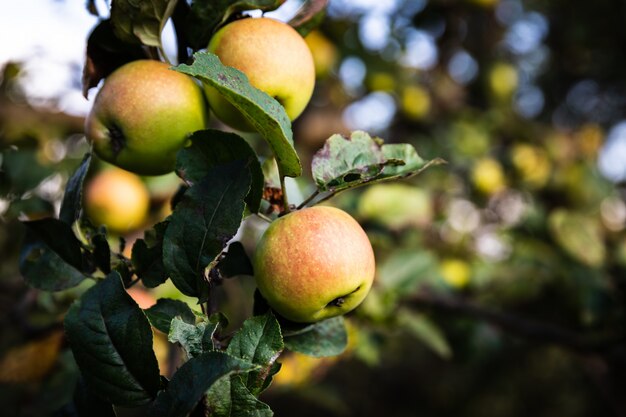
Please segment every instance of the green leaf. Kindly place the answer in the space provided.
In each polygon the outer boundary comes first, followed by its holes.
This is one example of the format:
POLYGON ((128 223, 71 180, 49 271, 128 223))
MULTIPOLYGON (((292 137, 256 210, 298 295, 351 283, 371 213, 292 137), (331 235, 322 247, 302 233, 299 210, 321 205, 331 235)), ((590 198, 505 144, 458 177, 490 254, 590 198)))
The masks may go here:
POLYGON ((59 217, 61 221, 71 225, 80 218, 82 208, 83 188, 83 184, 91 163, 91 153, 86 153, 81 163, 69 179, 66 185, 63 200, 61 205, 59 217))
POLYGON ((165 390, 160 392, 156 400, 149 410, 148 415, 155 417, 185 417, 193 410, 204 395, 206 391, 222 377, 249 371, 255 369, 255 365, 246 362, 222 352, 212 351, 193 358, 188 361, 176 372, 165 390))
POLYGON ((240 375, 236 375, 229 378, 223 378, 213 385, 207 393, 207 401, 212 417, 271 417, 273 413, 268 405, 257 399, 247 388, 240 375))
POLYGON ((31 235, 27 235, 20 254, 20 271, 24 278, 27 284, 35 288, 46 291, 60 291, 74 287, 81 283, 86 277, 83 273, 66 262, 46 245, 38 239, 31 235))
POLYGON ((251 276, 254 275, 252 263, 247 255, 241 242, 236 241, 229 244, 227 251, 220 259, 217 265, 221 277, 228 278, 243 275, 247 275, 251 276))
POLYGON ((246 199, 249 210, 254 213, 258 211, 263 192, 264 182, 264 176, 257 155, 250 145, 239 135, 222 131, 209 129, 195 132, 191 136, 191 145, 182 149, 177 156, 176 171, 179 176, 189 184, 199 181, 207 175, 211 168, 236 161, 242 161, 248 164, 251 176, 251 187, 246 199))
POLYGON ((46 165, 42 165, 37 156, 37 149, 23 148, 9 148, 3 150, 0 154, 0 195, 21 195, 33 189, 47 177, 54 174, 53 167, 46 165))
POLYGON ((186 29, 185 34, 189 41, 191 47, 196 50, 204 48, 208 45, 210 39, 217 28, 229 19, 229 17, 238 12, 249 10, 256 10, 269 11, 274 10, 280 6, 286 0, 194 0, 191 5, 191 11, 187 19, 186 29))
POLYGON ((204 278, 206 268, 215 261, 229 241, 236 233, 242 220, 245 206, 244 200, 250 189, 250 175, 247 166, 240 162, 231 164, 212 168, 204 178, 189 188, 171 216, 165 235, 163 246, 163 262, 175 286, 186 295, 198 297, 202 301, 207 297, 208 285, 204 278))
POLYGON ((86 385, 84 379, 80 378, 77 384, 74 393, 73 402, 78 416, 83 417, 115 417, 116 415, 112 404, 109 402, 103 399, 89 389, 86 385))
POLYGON ((581 213, 570 212, 564 209, 557 209, 550 213, 548 220, 550 231, 558 244, 572 257, 582 263, 592 267, 599 267, 605 262, 606 254, 601 224, 597 219, 581 213))
POLYGON ((166 22, 172 14, 178 0, 144 0, 140 1, 132 0, 113 0, 111 8, 111 21, 116 35, 120 39, 127 43, 141 43, 148 46, 161 47, 161 33, 166 22))
POLYGON ((242 327, 233 337, 227 349, 228 353, 234 356, 255 364, 259 365, 263 368, 259 371, 251 372, 241 378, 251 393, 258 396, 271 367, 282 352, 284 348, 283 340, 279 323, 271 312, 269 312, 261 316, 255 316, 245 321, 242 327))
POLYGON ((190 324, 195 324, 195 315, 186 303, 178 300, 163 298, 157 300, 157 303, 144 311, 151 325, 160 331, 166 334, 170 333, 170 324, 174 318, 179 317, 184 322, 190 324))
POLYGON ((168 336, 168 340, 173 343, 180 343, 190 358, 199 356, 203 353, 214 350, 213 337, 221 323, 219 317, 211 316, 208 321, 203 321, 197 324, 190 324, 177 317, 172 320, 168 336))
POLYGON ((154 398, 159 387, 160 382, 158 365, 152 347, 152 331, 148 320, 142 311, 124 289, 119 274, 113 271, 102 281, 91 288, 71 306, 65 318, 65 328, 74 357, 89 388, 108 401, 116 405, 132 407, 146 404, 154 398))
POLYGON ((447 341, 444 334, 436 324, 425 315, 414 313, 406 309, 403 309, 398 312, 398 324, 402 326, 415 336, 434 352, 444 359, 450 359, 452 356, 452 350, 447 341))
POLYGON ((109 245, 105 234, 97 233, 91 238, 91 242, 93 246, 93 257, 95 265, 102 271, 107 274, 111 272, 111 253, 109 245))
POLYGON ((297 352, 316 357, 336 356, 345 350, 347 343, 347 333, 345 327, 343 316, 339 316, 333 318, 314 323, 296 331, 288 332, 284 331, 284 343, 286 348, 292 351, 297 352))
POLYGON ((44 218, 44 219, 22 222, 29 230, 37 235, 49 248, 55 252, 66 262, 70 265, 79 270, 83 270, 83 258, 81 250, 81 244, 68 224, 60 220, 52 218, 44 218))
POLYGON ((290 25, 304 37, 314 29, 320 25, 326 16, 326 8, 329 0, 306 0, 296 14, 288 23, 290 25))
POLYGON ((131 261, 137 275, 146 287, 153 288, 163 283, 167 280, 168 276, 163 263, 163 241, 168 222, 167 220, 158 223, 151 229, 147 230, 144 234, 144 238, 136 240, 132 247, 131 261))
POLYGON ((335 192, 371 183, 409 177, 418 174, 430 166, 444 163, 441 159, 426 161, 420 158, 413 146, 409 144, 392 144, 384 145, 382 139, 370 137, 365 131, 355 131, 348 137, 337 134, 330 137, 322 148, 314 155, 312 163, 312 174, 319 190, 335 192))
POLYGON ((214 88, 229 102, 236 107, 269 144, 276 158, 279 170, 284 176, 296 177, 301 175, 302 167, 294 147, 290 120, 280 103, 265 93, 250 84, 246 75, 234 68, 223 65, 217 56, 208 52, 194 54, 194 61, 191 66, 183 64, 175 68, 176 70, 199 79, 214 88))

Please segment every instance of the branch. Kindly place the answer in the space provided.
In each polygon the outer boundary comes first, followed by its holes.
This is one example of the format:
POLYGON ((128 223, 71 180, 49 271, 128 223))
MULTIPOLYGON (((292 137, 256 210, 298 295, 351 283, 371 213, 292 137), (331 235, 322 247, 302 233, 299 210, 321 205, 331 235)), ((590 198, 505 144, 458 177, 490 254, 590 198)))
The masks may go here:
POLYGON ((626 341, 626 336, 591 335, 585 335, 548 323, 533 320, 513 314, 489 309, 461 299, 452 297, 439 297, 428 294, 419 294, 411 297, 405 302, 410 306, 417 309, 428 308, 438 312, 466 316, 488 322, 506 332, 522 337, 540 342, 555 344, 580 353, 600 353, 626 341))

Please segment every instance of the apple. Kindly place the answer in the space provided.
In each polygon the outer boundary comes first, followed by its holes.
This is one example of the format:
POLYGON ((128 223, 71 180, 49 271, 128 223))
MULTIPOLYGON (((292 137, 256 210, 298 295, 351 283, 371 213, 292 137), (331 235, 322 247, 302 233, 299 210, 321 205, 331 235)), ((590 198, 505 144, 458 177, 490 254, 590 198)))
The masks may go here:
POLYGON ((105 81, 86 120, 86 136, 92 142, 95 153, 104 160, 127 170, 143 175, 160 175, 174 170, 176 153, 187 142, 189 133, 206 128, 207 122, 207 110, 202 91, 196 83, 188 76, 170 69, 168 64, 151 60, 137 60, 124 65, 112 73, 105 81))
MULTIPOLYGON (((237 69, 245 73, 252 85, 276 99, 284 107, 289 119, 293 120, 302 113, 311 98, 315 83, 315 68, 311 51, 302 37, 288 24, 269 18, 244 18, 228 24, 216 32, 210 41, 207 50, 218 56, 223 64, 237 69)), ((245 120, 244 116, 212 87, 205 85, 205 90, 211 109, 222 122, 236 129, 244 131, 254 131, 252 125, 245 120)))
POLYGON ((372 246, 360 225, 348 214, 340 209, 324 206, 315 206, 290 213, 273 222, 260 239, 254 258, 254 268, 256 281, 259 291, 273 309, 288 320, 303 323, 314 322, 347 313, 359 305, 369 292, 375 275, 375 261, 372 246))
POLYGON ((150 199, 148 191, 139 177, 133 173, 116 168, 109 168, 95 175, 87 184, 85 188, 84 204, 87 217, 97 226, 104 224, 113 232, 123 234, 141 226, 147 217, 150 199))

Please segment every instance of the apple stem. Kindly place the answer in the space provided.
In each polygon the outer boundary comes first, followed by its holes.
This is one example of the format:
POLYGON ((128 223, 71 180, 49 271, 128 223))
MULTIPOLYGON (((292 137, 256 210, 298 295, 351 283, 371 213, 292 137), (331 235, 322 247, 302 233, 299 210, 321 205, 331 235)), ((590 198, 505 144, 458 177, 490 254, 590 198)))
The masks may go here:
POLYGON ((282 193, 283 205, 284 213, 286 214, 291 212, 289 204, 288 199, 285 182, 285 177, 282 173, 279 173, 280 178, 280 182, 282 193))
POLYGON ((320 191, 316 189, 311 195, 300 204, 297 208, 298 210, 303 208, 304 207, 313 200, 321 193, 318 192, 320 191))

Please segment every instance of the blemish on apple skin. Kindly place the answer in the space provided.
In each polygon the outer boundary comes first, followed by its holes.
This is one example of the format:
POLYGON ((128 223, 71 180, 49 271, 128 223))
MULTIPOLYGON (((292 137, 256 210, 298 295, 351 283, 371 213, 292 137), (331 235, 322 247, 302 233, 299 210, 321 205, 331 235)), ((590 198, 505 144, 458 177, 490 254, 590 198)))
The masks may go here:
POLYGON ((108 135, 110 139, 112 152, 114 157, 117 157, 119 153, 123 150, 126 144, 126 139, 123 133, 121 128, 115 124, 112 124, 108 131, 108 135))

